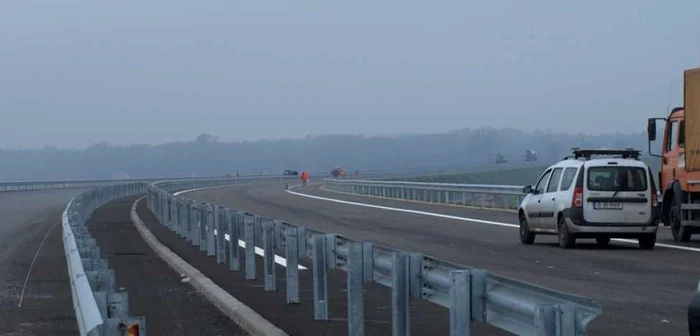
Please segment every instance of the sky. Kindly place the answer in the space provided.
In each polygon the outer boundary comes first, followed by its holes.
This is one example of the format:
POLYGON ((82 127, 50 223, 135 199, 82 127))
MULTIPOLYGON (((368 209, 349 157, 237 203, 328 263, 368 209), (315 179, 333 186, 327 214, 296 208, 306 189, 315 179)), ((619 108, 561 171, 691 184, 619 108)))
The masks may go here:
POLYGON ((3 1, 0 5, 0 149, 48 146, 83 148, 101 140, 116 144, 154 143, 193 139, 200 133, 211 133, 226 141, 290 138, 341 133, 376 135, 437 132, 486 126, 591 133, 644 131, 647 117, 665 116, 668 106, 682 106, 682 70, 700 66, 700 0, 651 1, 540 1, 536 0, 442 1, 226 1, 75 1, 3 1))

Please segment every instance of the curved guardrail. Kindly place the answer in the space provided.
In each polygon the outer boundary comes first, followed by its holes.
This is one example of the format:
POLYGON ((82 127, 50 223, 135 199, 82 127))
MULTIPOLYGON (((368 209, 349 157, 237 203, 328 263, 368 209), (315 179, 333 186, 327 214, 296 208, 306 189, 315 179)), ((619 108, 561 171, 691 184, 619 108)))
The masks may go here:
POLYGON ((86 225, 88 219, 96 209, 113 200, 131 195, 143 193, 148 189, 148 183, 131 183, 99 187, 80 194, 71 199, 62 216, 62 233, 73 300, 73 307, 79 328, 80 335, 112 335, 124 329, 131 331, 138 330, 138 335, 145 335, 145 318, 128 316, 128 292, 118 292, 115 287, 114 271, 108 268, 106 259, 101 258, 100 251, 95 239, 91 237, 86 225))
MULTIPOLYGON (((348 273, 348 321, 349 335, 364 335, 363 300, 363 282, 376 282, 392 289, 392 319, 393 335, 409 335, 409 303, 412 298, 424 299, 450 309, 450 335, 469 335, 471 322, 487 323, 518 335, 586 335, 586 325, 601 313, 601 307, 590 299, 560 292, 453 263, 423 254, 404 251, 314 230, 234 209, 173 195, 172 191, 215 186, 215 181, 204 183, 153 183, 147 193, 148 207, 160 222, 205 253, 233 271, 244 271, 248 280, 256 280, 256 268, 255 247, 265 250, 263 265, 266 292, 276 290, 274 254, 286 256, 286 278, 287 304, 299 303, 299 259, 308 259, 313 263, 314 313, 315 320, 329 320, 326 273, 328 269, 342 269, 348 273), (242 254, 238 248, 239 243, 244 245, 242 254)), ((368 186, 370 182, 375 186, 370 193, 379 195, 414 194, 407 187, 417 188, 415 182, 339 181, 338 186, 368 186)), ((482 187, 453 185, 439 199, 451 199, 468 192, 483 192, 482 187)), ((487 192, 497 195, 517 195, 515 186, 496 186, 487 192)), ((424 191, 446 191, 431 189, 423 184, 424 191)))
POLYGON ((445 183, 433 183, 389 181, 348 180, 336 179, 323 179, 323 185, 325 190, 343 193, 367 196, 436 203, 511 210, 517 209, 525 194, 522 193, 523 186, 501 185, 449 184, 445 183))
MULTIPOLYGON (((108 269, 107 260, 102 258, 95 239, 91 237, 86 224, 92 213, 97 209, 114 200, 125 197, 146 194, 154 180, 126 183, 122 181, 97 180, 91 181, 37 182, 22 188, 11 190, 37 190, 63 188, 93 188, 72 198, 62 214, 62 233, 73 300, 73 307, 76 317, 80 335, 114 335, 131 334, 146 335, 145 317, 134 317, 129 315, 128 306, 128 293, 116 291, 115 285, 114 270, 108 269)), ((280 181, 281 177, 249 177, 245 178, 229 178, 173 179, 155 183, 168 190, 186 187, 219 186, 248 183, 264 183, 280 181)))

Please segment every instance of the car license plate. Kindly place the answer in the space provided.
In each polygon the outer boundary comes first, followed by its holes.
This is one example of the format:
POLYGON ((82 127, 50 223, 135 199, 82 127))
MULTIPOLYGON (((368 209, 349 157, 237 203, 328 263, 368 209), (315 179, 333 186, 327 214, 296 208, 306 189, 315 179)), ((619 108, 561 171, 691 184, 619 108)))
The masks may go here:
POLYGON ((594 209, 605 210, 622 210, 623 207, 621 202, 594 202, 593 207, 594 205, 594 209))

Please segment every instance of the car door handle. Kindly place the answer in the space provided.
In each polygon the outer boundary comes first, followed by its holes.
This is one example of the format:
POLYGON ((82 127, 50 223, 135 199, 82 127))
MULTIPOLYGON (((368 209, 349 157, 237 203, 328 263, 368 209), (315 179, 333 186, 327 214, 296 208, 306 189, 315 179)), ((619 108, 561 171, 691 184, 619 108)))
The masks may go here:
POLYGON ((553 201, 555 201, 555 198, 552 198, 553 201))

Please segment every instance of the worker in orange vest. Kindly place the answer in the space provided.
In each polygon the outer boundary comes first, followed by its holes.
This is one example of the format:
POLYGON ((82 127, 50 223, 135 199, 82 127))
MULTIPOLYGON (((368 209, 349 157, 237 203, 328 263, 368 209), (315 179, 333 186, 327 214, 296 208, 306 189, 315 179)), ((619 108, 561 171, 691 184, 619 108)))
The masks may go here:
POLYGON ((303 184, 304 185, 306 185, 308 182, 309 178, 309 174, 305 171, 303 171, 300 177, 303 184))

